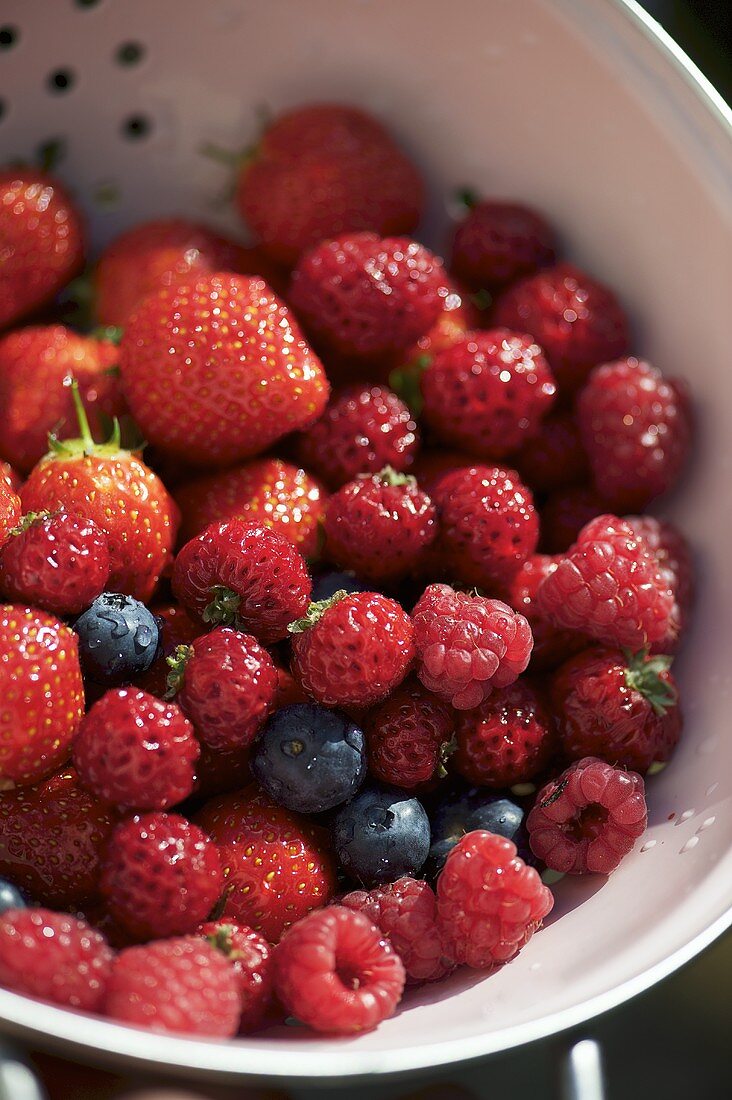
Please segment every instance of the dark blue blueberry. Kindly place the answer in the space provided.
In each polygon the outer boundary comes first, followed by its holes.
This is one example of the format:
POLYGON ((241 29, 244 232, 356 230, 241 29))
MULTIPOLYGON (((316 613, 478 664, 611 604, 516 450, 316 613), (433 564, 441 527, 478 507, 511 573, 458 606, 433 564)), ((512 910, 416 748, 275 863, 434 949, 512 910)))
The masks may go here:
POLYGON ((339 811, 335 818, 333 835, 336 853, 342 867, 349 877, 368 887, 393 881, 403 875, 413 875, 419 872, 428 855, 430 840, 429 818, 418 800, 395 788, 381 787, 369 787, 339 811))
POLYGON ((515 842, 519 854, 529 862, 533 862, 524 823, 525 811, 514 801, 504 795, 477 788, 449 792, 438 804, 432 815, 432 842, 430 847, 428 868, 431 878, 439 873, 450 851, 466 833, 476 830, 485 830, 505 837, 515 842))
POLYGON ((268 721, 258 739, 252 762, 252 770, 259 783, 276 802, 293 811, 304 813, 318 813, 339 805, 353 796, 363 781, 366 770, 365 736, 360 728, 345 715, 316 704, 292 704, 281 709, 268 721))
POLYGON ((26 904, 24 897, 17 888, 5 879, 0 878, 0 915, 10 909, 25 908, 26 904))
POLYGON ((114 685, 130 681, 147 670, 156 658, 159 641, 159 628, 156 619, 142 603, 127 595, 103 592, 74 623, 74 628, 79 637, 79 653, 84 675, 99 684, 114 685))
POLYGON ((320 574, 313 579, 313 584, 311 600, 315 602, 329 599, 338 591, 342 590, 351 593, 371 590, 368 586, 350 573, 334 571, 320 574))

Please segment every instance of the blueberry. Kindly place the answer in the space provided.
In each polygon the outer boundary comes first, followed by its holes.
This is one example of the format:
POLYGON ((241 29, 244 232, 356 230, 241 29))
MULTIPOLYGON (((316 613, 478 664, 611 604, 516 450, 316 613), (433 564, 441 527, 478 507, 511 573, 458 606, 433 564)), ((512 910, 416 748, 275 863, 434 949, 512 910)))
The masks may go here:
POLYGON ((0 878, 0 915, 10 909, 25 908, 26 904, 24 897, 17 888, 5 879, 0 878))
POLYGON ((325 572, 314 578, 311 599, 314 602, 330 599, 337 591, 341 590, 351 593, 370 590, 367 585, 348 572, 333 572, 325 572))
POLYGON ((79 653, 83 671, 88 678, 101 684, 114 685, 130 681, 148 669, 157 655, 159 640, 159 628, 156 619, 142 603, 127 595, 114 593, 102 593, 74 623, 74 628, 79 637, 79 653))
POLYGON ((430 840, 429 820, 421 802, 393 787, 369 787, 341 809, 336 816, 334 826, 334 845, 341 866, 350 877, 368 887, 381 883, 394 881, 402 875, 418 873, 428 855, 430 840))
POLYGON ((252 770, 259 783, 276 802, 291 810, 303 813, 318 813, 339 805, 354 795, 363 781, 366 770, 365 736, 362 730, 344 714, 313 704, 294 704, 282 708, 268 721, 257 741, 252 762, 252 770))
POLYGON ((529 862, 533 862, 524 823, 525 812, 516 802, 499 793, 492 793, 480 788, 471 788, 467 790, 452 791, 443 797, 432 814, 432 842, 430 847, 428 869, 432 878, 441 870, 450 851, 466 833, 476 830, 485 830, 505 837, 515 842, 520 856, 529 862))

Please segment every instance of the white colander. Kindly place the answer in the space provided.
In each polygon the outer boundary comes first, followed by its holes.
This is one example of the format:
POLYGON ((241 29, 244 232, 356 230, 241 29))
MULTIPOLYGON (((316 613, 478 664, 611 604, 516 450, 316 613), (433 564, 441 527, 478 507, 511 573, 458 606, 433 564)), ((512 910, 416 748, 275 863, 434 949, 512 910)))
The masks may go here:
POLYGON ((672 512, 697 546, 701 584, 696 630, 681 664, 687 732, 671 765, 650 783, 649 833, 611 878, 564 879, 556 888, 557 904, 549 922, 513 963, 489 977, 467 971, 408 995, 397 1015, 369 1036, 329 1042, 298 1030, 226 1043, 157 1036, 71 1013, 0 991, 0 1028, 35 1045, 52 1047, 84 1060, 97 1057, 213 1079, 350 1077, 437 1066, 493 1052, 557 1031, 616 1005, 666 975, 711 942, 732 921, 732 366, 732 115, 676 46, 628 0, 251 0, 3 0, 0 4, 0 160, 31 156, 42 143, 61 141, 64 155, 59 170, 89 214, 96 245, 137 220, 178 211, 237 230, 236 218, 220 204, 227 171, 199 153, 205 142, 239 149, 256 134, 258 107, 279 108, 322 98, 363 104, 388 121, 427 175, 433 190, 427 240, 440 247, 449 213, 445 200, 460 185, 537 204, 559 228, 568 254, 619 290, 635 325, 635 348, 670 373, 688 378, 699 412, 699 455, 672 512))

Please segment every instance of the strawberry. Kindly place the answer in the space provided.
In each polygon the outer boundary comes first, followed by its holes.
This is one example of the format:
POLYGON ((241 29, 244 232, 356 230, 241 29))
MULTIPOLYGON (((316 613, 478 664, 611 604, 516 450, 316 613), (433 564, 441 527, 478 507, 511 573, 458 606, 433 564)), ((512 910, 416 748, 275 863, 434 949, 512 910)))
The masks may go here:
POLYGON ((188 288, 164 287, 143 301, 130 318, 120 345, 120 364, 124 391, 134 417, 147 439, 162 451, 191 465, 226 466, 262 452, 290 431, 306 428, 322 413, 328 398, 328 385, 321 363, 307 345, 289 310, 260 278, 223 274, 200 275, 188 288))
POLYGON ((306 558, 316 557, 319 545, 318 525, 322 517, 326 493, 320 482, 302 469, 276 458, 261 458, 227 471, 208 474, 185 483, 175 494, 182 516, 180 538, 185 542, 197 535, 212 523, 237 518, 259 522, 272 527, 292 542, 306 558))
POLYGON ((477 290, 501 287, 552 262, 555 254, 555 243, 553 230, 543 217, 531 208, 519 204, 493 200, 475 201, 472 195, 466 195, 468 212, 456 229, 452 249, 452 270, 468 285, 477 290))
POLYGON ((242 1001, 242 1008, 239 1025, 239 1033, 244 1034, 264 1025, 270 1014, 274 997, 273 984, 273 955, 272 948, 263 937, 246 926, 222 920, 203 923, 196 931, 230 961, 237 978, 242 1001))
POLYGON ((21 475, 6 461, 0 460, 0 480, 5 481, 12 490, 17 493, 22 485, 23 479, 21 475))
POLYGON ((0 478, 0 548, 9 540, 21 517, 21 500, 5 479, 0 478))
POLYGON ((93 435, 99 439, 104 419, 122 415, 125 409, 115 368, 119 357, 118 349, 112 341, 79 334, 61 325, 30 327, 13 332, 0 339, 0 406, 4 409, 0 424, 0 453, 21 472, 28 473, 47 452, 49 435, 64 436, 73 431, 76 419, 71 391, 65 383, 72 377, 76 379, 87 410, 93 435))
POLYGON ((448 704, 429 692, 416 680, 410 678, 387 699, 369 712, 365 725, 367 736, 370 774, 378 780, 407 790, 420 787, 445 774, 444 762, 450 751, 454 727, 454 714, 448 704))
POLYGON ((0 170, 0 240, 2 244, 2 267, 0 277, 0 329, 12 324, 47 302, 82 270, 84 255, 84 231, 79 214, 65 190, 57 181, 31 168, 24 167, 0 170))
POLYGON ((125 593, 143 601, 149 599, 172 553, 178 521, 177 507, 158 477, 134 454, 121 448, 117 424, 108 444, 94 443, 76 383, 72 387, 81 432, 81 438, 53 442, 51 451, 36 466, 23 487, 21 499, 25 510, 35 512, 60 510, 92 520, 107 535, 110 557, 109 587, 113 591, 125 593))
POLYGON ((332 858, 326 846, 327 835, 321 827, 278 806, 252 786, 241 792, 209 800, 196 816, 196 820, 219 848, 224 875, 224 898, 221 916, 249 926, 275 944, 287 928, 311 910, 327 904, 335 891, 335 876, 332 858))
POLYGON ((304 250, 341 233, 367 229, 383 234, 409 233, 418 225, 423 203, 423 185, 418 173, 377 119, 356 108, 329 104, 303 106, 282 115, 269 125, 242 167, 236 200, 241 214, 268 254, 278 262, 291 266, 304 250))
POLYGON ((69 756, 71 743, 84 711, 84 695, 76 635, 55 617, 20 605, 5 605, 0 608, 0 747, 0 790, 34 784, 65 763, 69 756))

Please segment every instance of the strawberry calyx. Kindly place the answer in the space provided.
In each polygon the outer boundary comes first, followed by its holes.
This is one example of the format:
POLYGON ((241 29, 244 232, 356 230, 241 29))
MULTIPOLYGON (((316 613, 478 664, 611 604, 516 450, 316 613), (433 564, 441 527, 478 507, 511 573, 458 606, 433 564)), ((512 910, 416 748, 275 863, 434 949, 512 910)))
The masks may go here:
MULTIPOLYGON (((396 470, 387 464, 383 469, 373 476, 385 486, 396 487, 405 486, 409 486, 413 487, 417 485, 417 480, 414 476, 403 473, 396 470)), ((371 476, 367 474, 361 476, 367 478, 371 476)))
MULTIPOLYGON (((94 328, 90 335, 94 338, 98 340, 112 343, 119 347, 124 331, 120 326, 105 325, 94 328)), ((119 368, 110 368, 110 372, 116 369, 118 373, 119 368)))
POLYGON ((117 418, 113 418, 110 438, 104 443, 98 443, 94 440, 76 379, 71 377, 64 380, 64 385, 71 389, 73 401, 80 433, 79 437, 61 440, 52 432, 49 436, 49 451, 48 458, 67 460, 71 458, 98 457, 112 458, 119 457, 129 457, 130 452, 122 448, 120 423, 117 418))
POLYGON ((233 926, 224 924, 220 926, 215 933, 207 934, 204 938, 211 946, 225 955, 230 961, 235 961, 241 957, 241 953, 237 951, 233 944, 233 934, 235 930, 233 926))
POLYGON ((456 736, 454 733, 450 740, 442 742, 439 748, 438 763, 436 774, 437 778, 444 779, 448 774, 448 770, 447 766, 450 756, 456 751, 458 747, 456 736))
POLYGON ((491 306, 493 302, 493 295, 487 289, 483 288, 469 294, 469 299, 472 304, 478 311, 483 312, 487 311, 491 306))
POLYGON ((456 193, 456 198, 458 203, 471 211, 478 204, 479 200, 478 194, 475 191, 468 187, 460 188, 456 193))
POLYGON ((310 603, 305 616, 289 624, 288 629, 289 634, 296 634, 303 633, 317 624, 329 609, 349 594, 349 593, 342 589, 337 591, 328 599, 310 603))
POLYGON ((241 599, 236 592, 224 585, 214 585, 210 590, 212 598, 204 610, 202 618, 204 622, 217 624, 225 626, 236 626, 241 599))
POLYGON ((10 537, 18 536, 26 532, 33 526, 52 515, 50 511, 46 510, 42 510, 37 512, 28 512, 21 517, 18 523, 9 533, 10 537))
POLYGON ((181 690, 187 664, 194 652, 192 645, 181 645, 176 646, 174 653, 166 658, 166 662, 170 669, 166 679, 167 689, 165 699, 171 699, 181 690))
POLYGON ((678 702, 678 695, 675 687, 663 679, 662 675, 670 669, 673 660, 671 656, 660 655, 649 657, 647 650, 642 650, 635 654, 627 650, 623 650, 627 665, 625 672, 625 681, 628 688, 638 692, 648 701, 657 715, 664 716, 668 710, 678 702))
POLYGON ((404 365, 394 368, 389 375, 389 386, 407 405, 414 416, 419 416, 423 407, 423 399, 421 385, 422 376, 432 363, 432 356, 425 353, 419 355, 404 365))

